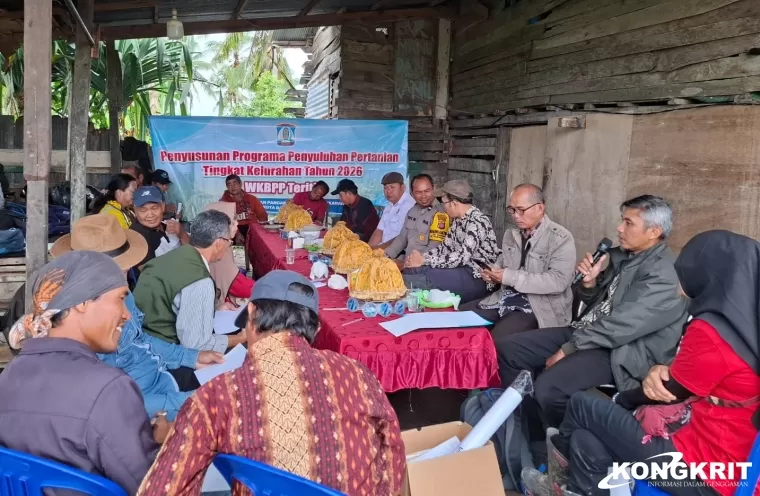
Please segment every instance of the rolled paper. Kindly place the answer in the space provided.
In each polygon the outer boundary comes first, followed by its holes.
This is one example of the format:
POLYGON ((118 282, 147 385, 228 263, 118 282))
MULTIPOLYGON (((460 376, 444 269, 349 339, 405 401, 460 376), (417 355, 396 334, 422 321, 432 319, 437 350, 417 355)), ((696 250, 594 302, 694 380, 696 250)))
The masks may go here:
POLYGON ((465 451, 479 448, 485 445, 514 411, 520 403, 525 395, 533 393, 533 385, 530 373, 524 369, 491 407, 477 424, 473 428, 471 432, 463 439, 458 451, 465 451))

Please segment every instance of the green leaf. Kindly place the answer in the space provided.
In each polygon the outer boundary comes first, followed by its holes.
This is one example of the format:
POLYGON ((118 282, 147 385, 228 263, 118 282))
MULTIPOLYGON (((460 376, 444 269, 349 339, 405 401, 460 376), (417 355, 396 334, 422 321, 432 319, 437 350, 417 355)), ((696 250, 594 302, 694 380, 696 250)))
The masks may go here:
POLYGON ((165 40, 162 38, 158 38, 156 41, 156 65, 158 74, 157 75, 159 83, 163 85, 163 69, 165 53, 165 40))

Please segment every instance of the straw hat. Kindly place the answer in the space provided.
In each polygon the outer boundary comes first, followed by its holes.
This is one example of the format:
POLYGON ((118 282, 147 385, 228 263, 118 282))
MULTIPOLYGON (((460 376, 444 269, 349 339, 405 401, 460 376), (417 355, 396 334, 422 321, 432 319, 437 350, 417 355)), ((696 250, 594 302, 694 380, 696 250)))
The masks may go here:
POLYGON ((81 218, 72 227, 71 233, 60 238, 52 245, 50 252, 54 258, 71 251, 80 251, 84 250, 100 252, 110 256, 123 270, 127 270, 135 266, 145 258, 148 250, 147 240, 138 232, 122 228, 117 219, 113 216, 105 214, 97 214, 81 218))

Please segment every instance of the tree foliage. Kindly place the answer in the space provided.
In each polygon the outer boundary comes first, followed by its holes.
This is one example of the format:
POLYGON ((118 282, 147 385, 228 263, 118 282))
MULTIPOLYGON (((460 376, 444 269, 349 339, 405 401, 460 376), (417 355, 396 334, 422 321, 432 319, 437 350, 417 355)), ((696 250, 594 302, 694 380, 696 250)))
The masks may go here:
POLYGON ((287 88, 286 84, 282 81, 275 78, 273 74, 268 72, 261 75, 254 87, 253 97, 249 104, 243 104, 233 107, 230 115, 238 117, 289 117, 285 110, 288 103, 285 99, 287 88))

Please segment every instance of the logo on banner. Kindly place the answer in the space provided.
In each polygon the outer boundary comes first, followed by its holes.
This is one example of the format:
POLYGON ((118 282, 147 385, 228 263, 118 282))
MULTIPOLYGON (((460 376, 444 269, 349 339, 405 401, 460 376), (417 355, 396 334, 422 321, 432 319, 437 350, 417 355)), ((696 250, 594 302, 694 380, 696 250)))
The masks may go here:
POLYGON ((659 487, 690 487, 703 484, 704 479, 713 481, 713 485, 729 487, 746 484, 749 468, 753 465, 749 462, 731 462, 727 463, 715 462, 688 463, 683 460, 683 455, 679 452, 670 452, 651 457, 644 462, 634 462, 614 463, 607 476, 599 482, 598 487, 602 489, 611 489, 627 485, 633 480, 639 481, 648 480, 650 484, 659 487), (658 462, 653 460, 662 456, 671 460, 658 462))
POLYGON ((281 124, 277 126, 277 145, 282 146, 292 146, 295 144, 296 136, 296 126, 292 124, 281 124))

